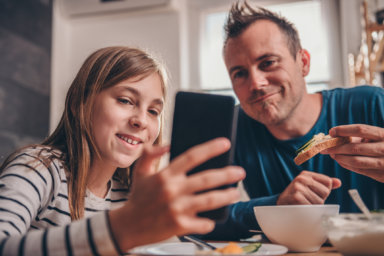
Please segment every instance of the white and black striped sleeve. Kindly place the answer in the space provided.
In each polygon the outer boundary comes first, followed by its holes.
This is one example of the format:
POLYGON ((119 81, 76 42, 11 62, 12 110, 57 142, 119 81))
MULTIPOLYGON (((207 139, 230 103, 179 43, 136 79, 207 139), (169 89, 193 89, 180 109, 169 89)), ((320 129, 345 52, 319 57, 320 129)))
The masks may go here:
POLYGON ((0 255, 86 255, 120 255, 110 234, 108 219, 108 212, 104 211, 96 214, 89 218, 73 222, 65 226, 49 228, 45 230, 38 230, 29 232, 22 236, 2 237, 0 245, 0 255))
POLYGON ((59 167, 61 162, 54 160, 48 165, 39 158, 45 156, 37 153, 40 149, 29 148, 17 155, 7 166, 0 175, 0 255, 118 255, 114 245, 108 225, 107 212, 97 213, 89 219, 85 219, 71 223, 66 214, 54 211, 58 220, 65 219, 63 226, 53 225, 51 220, 47 219, 47 228, 35 228, 30 224, 46 221, 38 217, 43 211, 49 211, 49 204, 55 200, 62 200, 59 195, 60 185, 65 178, 65 172, 59 167))
POLYGON ((31 223, 37 216, 40 211, 47 207, 50 201, 58 194, 58 190, 61 180, 61 172, 56 167, 55 161, 48 165, 46 164, 31 151, 26 150, 16 156, 2 172, 0 176, 0 233, 7 236, 12 235, 23 235, 30 227, 31 223))

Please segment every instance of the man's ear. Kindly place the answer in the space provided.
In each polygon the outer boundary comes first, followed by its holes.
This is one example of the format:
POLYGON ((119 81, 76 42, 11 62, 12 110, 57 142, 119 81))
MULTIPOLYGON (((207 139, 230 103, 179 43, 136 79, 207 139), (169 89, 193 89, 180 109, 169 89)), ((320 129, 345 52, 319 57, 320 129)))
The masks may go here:
POLYGON ((301 61, 302 65, 302 73, 303 77, 307 76, 310 70, 310 55, 308 51, 304 49, 301 49, 299 52, 298 60, 301 61))

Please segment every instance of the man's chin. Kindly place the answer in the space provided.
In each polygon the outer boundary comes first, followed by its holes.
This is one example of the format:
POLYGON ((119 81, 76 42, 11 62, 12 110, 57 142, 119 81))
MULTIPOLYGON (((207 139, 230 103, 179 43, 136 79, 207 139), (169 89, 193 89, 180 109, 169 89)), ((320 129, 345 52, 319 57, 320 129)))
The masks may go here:
POLYGON ((272 105, 267 106, 266 108, 265 104, 262 108, 253 106, 247 110, 245 110, 246 114, 253 118, 254 119, 264 124, 269 124, 278 123, 280 120, 278 110, 272 105))

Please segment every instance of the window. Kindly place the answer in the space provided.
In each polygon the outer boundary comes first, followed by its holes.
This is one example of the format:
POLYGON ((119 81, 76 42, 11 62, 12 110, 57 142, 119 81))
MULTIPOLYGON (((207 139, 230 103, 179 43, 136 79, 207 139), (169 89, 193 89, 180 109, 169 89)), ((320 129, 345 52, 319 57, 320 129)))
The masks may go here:
MULTIPOLYGON (((268 5, 267 8, 282 15, 295 24, 300 36, 302 47, 308 50, 311 55, 311 69, 309 74, 306 78, 309 93, 328 88, 331 77, 329 62, 329 45, 322 16, 322 5, 321 1, 298 1, 289 3, 274 5, 268 5), (310 20, 312 26, 307 26, 310 20)), ((225 92, 229 93, 231 86, 230 80, 226 70, 222 56, 222 48, 224 37, 224 32, 223 27, 227 16, 227 12, 212 12, 204 15, 202 42, 200 57, 201 88, 206 91, 225 92)))

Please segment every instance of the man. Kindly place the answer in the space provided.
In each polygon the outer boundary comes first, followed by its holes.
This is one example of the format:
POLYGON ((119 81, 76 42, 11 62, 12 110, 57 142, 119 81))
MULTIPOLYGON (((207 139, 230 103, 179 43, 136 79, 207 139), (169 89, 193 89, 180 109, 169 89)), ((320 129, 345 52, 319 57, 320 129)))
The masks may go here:
POLYGON ((301 47, 298 34, 294 26, 287 20, 263 8, 254 9, 247 3, 236 2, 230 11, 226 26, 226 38, 224 46, 224 60, 232 82, 233 88, 240 102, 241 108, 239 114, 238 130, 235 159, 237 164, 243 167, 248 173, 243 185, 251 199, 249 202, 241 202, 231 206, 229 219, 224 223, 216 225, 216 230, 205 238, 222 239, 234 239, 250 236, 249 229, 259 229, 253 213, 253 207, 259 205, 310 204, 322 204, 327 203, 340 204, 341 212, 353 212, 357 210, 348 193, 348 189, 357 188, 370 209, 384 208, 384 111, 384 90, 378 87, 366 86, 347 89, 337 89, 308 95, 304 78, 310 72, 310 54, 301 47), (328 133, 332 136, 353 136, 353 142, 327 150, 299 166, 294 163, 295 151, 319 132, 328 133))

